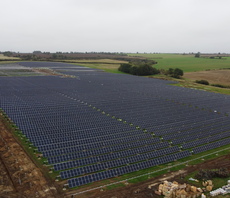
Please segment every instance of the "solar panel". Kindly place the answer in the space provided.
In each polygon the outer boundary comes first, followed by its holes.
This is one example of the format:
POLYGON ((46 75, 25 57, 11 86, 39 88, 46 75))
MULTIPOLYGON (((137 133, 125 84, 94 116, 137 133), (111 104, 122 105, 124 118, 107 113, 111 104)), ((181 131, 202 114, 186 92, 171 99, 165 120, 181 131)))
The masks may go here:
POLYGON ((77 77, 75 78, 62 78, 54 76, 5 77, 0 79, 0 93, 0 107, 14 122, 35 147, 47 158, 49 163, 53 165, 55 170, 60 171, 61 177, 65 179, 79 176, 77 180, 69 180, 69 187, 79 186, 95 181, 116 176, 162 164, 190 156, 190 148, 195 154, 229 144, 230 132, 229 134, 230 118, 224 114, 230 113, 230 96, 173 86, 168 85, 168 81, 138 77, 136 76, 104 73, 97 70, 80 72, 83 68, 67 64, 57 63, 22 62, 19 64, 28 67, 46 67, 77 77))

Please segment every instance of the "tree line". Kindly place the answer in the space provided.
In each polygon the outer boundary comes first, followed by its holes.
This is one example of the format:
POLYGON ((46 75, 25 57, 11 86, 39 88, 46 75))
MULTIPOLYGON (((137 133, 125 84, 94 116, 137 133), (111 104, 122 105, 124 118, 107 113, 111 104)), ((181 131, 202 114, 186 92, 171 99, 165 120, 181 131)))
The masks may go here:
POLYGON ((172 69, 174 68, 170 68, 167 70, 160 69, 162 70, 160 70, 153 67, 152 65, 157 64, 157 62, 152 60, 139 60, 137 61, 132 61, 128 63, 122 63, 118 69, 119 71, 130 74, 134 75, 143 76, 151 75, 162 74, 173 77, 174 78, 180 78, 182 75, 183 77, 183 70, 182 70, 178 68, 172 69))

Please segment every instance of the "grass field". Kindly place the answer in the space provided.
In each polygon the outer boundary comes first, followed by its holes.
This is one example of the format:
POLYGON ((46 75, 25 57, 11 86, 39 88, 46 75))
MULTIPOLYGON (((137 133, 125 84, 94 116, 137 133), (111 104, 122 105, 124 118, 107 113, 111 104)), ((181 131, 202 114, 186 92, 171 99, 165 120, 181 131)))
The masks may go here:
POLYGON ((20 58, 12 57, 5 56, 2 54, 0 54, 0 60, 10 60, 15 59, 16 60, 20 60, 20 58))
POLYGON ((230 57, 225 57, 221 59, 200 58, 195 58, 194 55, 190 55, 172 54, 128 54, 131 56, 139 56, 154 60, 155 60, 159 63, 153 66, 157 68, 158 69, 179 68, 183 70, 185 72, 191 72, 209 70, 226 68, 230 68, 230 57))
POLYGON ((79 63, 95 63, 110 64, 116 64, 127 63, 127 61, 123 61, 111 59, 93 59, 95 60, 90 59, 88 60, 67 60, 64 62, 69 62, 74 63, 72 62, 79 63))
MULTIPOLYGON (((179 68, 183 70, 185 72, 192 72, 210 70, 228 68, 230 68, 230 57, 224 57, 221 59, 199 58, 195 58, 194 55, 169 54, 128 54, 131 56, 139 56, 144 57, 148 59, 155 60, 159 63, 153 66, 158 69, 179 68)), ((108 59, 101 59, 97 60, 71 60, 72 63, 79 63, 79 65, 87 66, 92 68, 96 68, 104 70, 108 72, 114 73, 118 73, 117 70, 121 63, 125 63, 125 61, 114 60, 108 59)), ((64 61, 67 62, 71 62, 69 61, 64 61)))
POLYGON ((119 71, 118 70, 118 69, 121 63, 127 63, 127 61, 123 61, 111 59, 97 59, 93 60, 67 60, 63 62, 71 63, 75 65, 79 65, 88 67, 98 69, 100 69, 107 72, 114 73, 123 73, 119 71))
POLYGON ((202 90, 212 92, 223 94, 230 95, 230 89, 222 88, 220 88, 208 85, 204 85, 196 83, 195 83, 191 80, 189 79, 185 79, 187 80, 182 80, 177 84, 171 84, 174 86, 180 86, 189 88, 202 90))
POLYGON ((88 67, 96 69, 100 69, 106 72, 113 73, 117 73, 124 74, 123 72, 119 71, 118 72, 118 67, 119 69, 121 63, 128 63, 127 61, 123 61, 111 59, 98 59, 93 60, 74 60, 60 61, 62 62, 73 63, 71 64, 82 66, 88 67))
POLYGON ((124 73, 119 71, 118 70, 118 69, 120 65, 121 64, 88 64, 90 63, 86 64, 82 64, 82 63, 80 64, 76 64, 74 65, 79 65, 88 67, 96 69, 100 69, 106 72, 113 73, 124 73))

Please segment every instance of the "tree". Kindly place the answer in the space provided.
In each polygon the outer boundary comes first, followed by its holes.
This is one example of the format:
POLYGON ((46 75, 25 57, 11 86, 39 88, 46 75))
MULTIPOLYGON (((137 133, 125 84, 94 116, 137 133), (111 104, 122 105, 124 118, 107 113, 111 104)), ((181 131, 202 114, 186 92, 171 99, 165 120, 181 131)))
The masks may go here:
POLYGON ((165 70, 165 74, 175 78, 181 78, 179 77, 183 76, 183 70, 182 70, 178 68, 172 69, 174 68, 169 68, 166 72, 165 70))
POLYGON ((5 51, 7 52, 3 52, 4 57, 5 56, 9 56, 7 57, 13 56, 13 53, 9 51, 5 51))
POLYGON ((130 74, 134 75, 138 75, 138 67, 136 66, 132 66, 130 70, 130 74))
POLYGON ((169 68, 167 73, 171 76, 173 75, 174 71, 174 69, 173 68, 169 68))
POLYGON ((55 59, 57 58, 57 54, 52 54, 52 58, 55 59))
POLYGON ((183 70, 182 70, 178 68, 176 68, 175 70, 174 68, 173 77, 176 78, 181 78, 179 77, 183 76, 183 70))
POLYGON ((118 69, 118 70, 123 72, 132 74, 133 75, 137 75, 142 76, 158 74, 159 72, 160 71, 155 68, 154 69, 151 65, 141 62, 137 62, 133 63, 125 63, 121 64, 119 68, 118 69))
POLYGON ((197 52, 195 55, 196 58, 200 58, 200 52, 197 52))
POLYGON ((206 80, 196 80, 195 82, 200 84, 209 85, 209 82, 206 80))
POLYGON ((126 73, 130 73, 131 71, 131 69, 132 65, 128 63, 124 63, 120 64, 120 67, 118 69, 118 70, 126 73))

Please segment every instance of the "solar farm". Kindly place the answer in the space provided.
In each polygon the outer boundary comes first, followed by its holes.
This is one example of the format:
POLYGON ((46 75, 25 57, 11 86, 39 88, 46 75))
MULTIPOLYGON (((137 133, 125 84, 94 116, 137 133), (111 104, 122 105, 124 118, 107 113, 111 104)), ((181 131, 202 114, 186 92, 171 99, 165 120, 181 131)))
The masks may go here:
POLYGON ((79 187, 90 183, 115 177, 182 159, 189 156, 225 146, 230 144, 230 96, 193 89, 173 86, 174 82, 150 78, 121 74, 106 73, 100 70, 64 63, 38 62, 21 62, 10 66, 4 65, 4 76, 0 76, 0 107, 16 125, 22 134, 26 137, 33 147, 47 159, 47 163, 60 173, 61 179, 66 180, 69 188, 79 187), (27 72, 34 68, 47 68, 70 77, 44 75, 34 72, 27 72), (13 70, 18 69, 31 75, 22 75, 10 76, 13 70))

